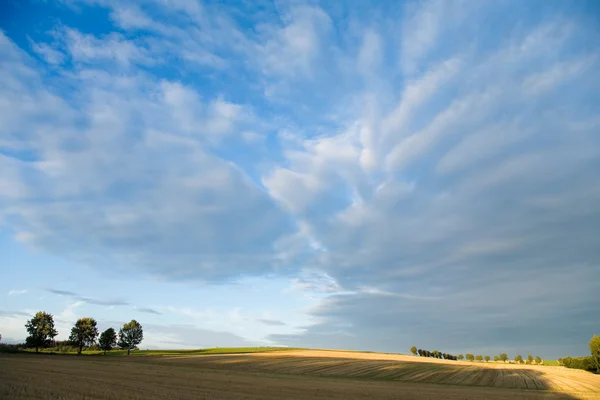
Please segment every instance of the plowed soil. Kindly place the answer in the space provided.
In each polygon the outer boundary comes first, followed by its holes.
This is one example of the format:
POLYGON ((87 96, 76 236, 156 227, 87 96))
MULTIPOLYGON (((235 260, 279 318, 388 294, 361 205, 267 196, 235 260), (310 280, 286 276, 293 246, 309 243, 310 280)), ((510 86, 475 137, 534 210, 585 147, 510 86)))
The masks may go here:
POLYGON ((410 356, 369 353, 306 350, 238 355, 198 356, 157 356, 137 357, 67 356, 24 354, 0 355, 0 399, 192 399, 480 399, 600 399, 600 375, 560 367, 519 365, 498 363, 475 363, 428 359, 410 356))

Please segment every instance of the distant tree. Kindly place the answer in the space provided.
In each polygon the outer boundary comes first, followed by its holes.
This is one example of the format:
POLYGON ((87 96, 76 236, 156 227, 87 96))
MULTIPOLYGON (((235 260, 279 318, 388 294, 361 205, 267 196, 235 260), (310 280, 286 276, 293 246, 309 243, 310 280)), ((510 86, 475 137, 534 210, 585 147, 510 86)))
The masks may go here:
POLYGON ((527 360, 530 362, 528 363, 532 363, 534 359, 534 358, 530 353, 527 357, 527 360))
POLYGON ((595 366, 598 373, 600 373, 600 335, 594 335, 590 341, 589 343, 589 347, 591 352, 592 360, 595 366))
POLYGON ((523 359, 521 355, 517 355, 518 356, 515 356, 514 360, 516 361, 514 362, 522 363, 523 361, 523 359))
POLYGON ((448 359, 449 358, 447 353, 442 353, 442 358, 444 359, 448 359))
POLYGON ((488 355, 487 354, 484 358, 486 362, 489 362, 490 360, 490 356, 488 355))
POLYGON ((90 346, 94 344, 98 335, 97 323, 94 318, 85 317, 77 320, 74 327, 71 329, 71 333, 69 339, 72 342, 78 347, 78 354, 80 355, 84 346, 90 346))
POLYGON ((499 356, 494 356, 493 359, 496 363, 497 362, 499 361, 499 356))
POLYGON ((119 331, 119 340, 118 345, 122 348, 127 349, 127 354, 129 355, 131 349, 135 347, 142 342, 143 338, 143 330, 141 325, 135 320, 131 320, 130 322, 125 324, 119 331))
POLYGON ((414 346, 413 345, 410 349, 410 351, 413 355, 417 355, 417 348, 414 346))
POLYGON ((419 356, 423 356, 423 350, 422 349, 418 349, 417 351, 419 356))
POLYGON ((49 345, 58 333, 54 326, 54 322, 52 314, 41 311, 36 313, 32 319, 28 320, 25 326, 29 335, 26 339, 26 343, 28 347, 35 347, 36 353, 39 351, 39 347, 44 347, 49 345))
POLYGON ((438 350, 434 350, 433 353, 434 358, 438 358, 439 354, 439 351, 438 350))
POLYGON ((466 359, 470 361, 473 361, 474 359, 474 355, 469 353, 466 354, 466 359))
POLYGON ((504 362, 506 362, 508 359, 508 355, 506 353, 502 353, 499 355, 499 359, 504 362))
POLYGON ((477 361, 482 361, 483 359, 482 355, 477 355, 476 358, 477 361))
POLYGON ((558 358, 557 360, 560 365, 562 365, 564 360, 562 359, 564 358, 558 358))
POLYGON ((106 351, 110 351, 117 343, 117 335, 114 329, 111 327, 102 332, 99 338, 99 343, 100 349, 104 351, 104 354, 106 354, 106 351))
POLYGON ((535 359, 535 363, 539 365, 540 364, 542 363, 542 359, 538 356, 536 356, 535 359))
POLYGON ((463 360, 464 358, 463 354, 458 354, 457 358, 459 359, 457 360, 463 360))

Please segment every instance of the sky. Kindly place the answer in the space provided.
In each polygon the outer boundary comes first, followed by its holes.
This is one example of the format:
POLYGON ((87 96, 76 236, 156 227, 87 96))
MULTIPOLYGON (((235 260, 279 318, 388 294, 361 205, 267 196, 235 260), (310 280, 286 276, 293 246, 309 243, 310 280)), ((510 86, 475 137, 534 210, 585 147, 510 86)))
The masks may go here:
POLYGON ((547 358, 586 355, 589 338, 600 332, 600 5, 596 1, 355 1, 35 0, 3 0, 0 13, 0 331, 3 342, 23 342, 26 320, 39 309, 53 314, 62 340, 78 317, 95 317, 101 330, 136 319, 145 327, 142 348, 185 348, 265 345, 363 350, 407 353, 411 346, 457 354, 532 354, 547 358))

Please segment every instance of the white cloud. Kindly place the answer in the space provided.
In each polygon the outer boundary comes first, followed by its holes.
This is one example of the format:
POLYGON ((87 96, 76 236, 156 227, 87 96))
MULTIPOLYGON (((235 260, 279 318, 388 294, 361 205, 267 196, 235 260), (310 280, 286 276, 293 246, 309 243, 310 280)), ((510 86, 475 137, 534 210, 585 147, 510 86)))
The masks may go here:
POLYGON ((8 292, 8 296, 12 296, 25 294, 29 291, 27 290, 11 290, 8 292))
POLYGON ((320 52, 324 50, 324 37, 330 28, 331 21, 328 15, 320 8, 309 6, 297 6, 285 11, 282 18, 284 25, 281 29, 265 26, 266 31, 266 41, 259 45, 260 55, 258 59, 267 73, 273 73, 283 75, 311 75, 313 68, 313 63, 320 52))
POLYGON ((56 49, 45 43, 39 43, 31 42, 31 44, 33 51, 42 57, 47 63, 52 64, 62 64, 65 59, 65 55, 61 52, 56 49))

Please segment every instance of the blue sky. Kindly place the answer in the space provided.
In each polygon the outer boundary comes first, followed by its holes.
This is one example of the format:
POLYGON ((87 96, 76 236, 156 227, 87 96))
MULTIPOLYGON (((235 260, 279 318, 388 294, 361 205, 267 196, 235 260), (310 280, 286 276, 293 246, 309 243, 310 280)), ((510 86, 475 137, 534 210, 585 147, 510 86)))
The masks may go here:
POLYGON ((587 341, 600 330, 600 8, 595 1, 411 1, 399 2, 142 0, 137 2, 104 0, 21 1, 3 1, 0 16, 0 244, 0 332, 5 340, 22 341, 26 318, 39 309, 54 313, 62 339, 79 316, 94 316, 103 330, 134 318, 143 323, 147 348, 184 348, 214 346, 277 345, 405 352, 411 346, 457 353, 534 353, 546 358, 586 354, 587 341))

